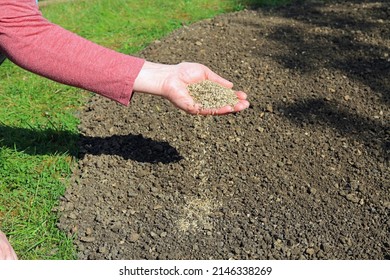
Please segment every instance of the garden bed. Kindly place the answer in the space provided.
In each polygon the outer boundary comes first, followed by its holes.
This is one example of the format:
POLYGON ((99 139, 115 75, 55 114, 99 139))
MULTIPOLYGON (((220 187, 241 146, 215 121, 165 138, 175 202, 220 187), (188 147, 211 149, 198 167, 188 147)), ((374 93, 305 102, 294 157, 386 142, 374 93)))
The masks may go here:
POLYGON ((315 2, 274 9, 247 10, 220 16, 182 28, 160 41, 156 41, 140 54, 151 61, 166 63, 193 61, 202 63, 234 82, 235 88, 247 92, 252 107, 238 114, 208 117, 185 115, 161 98, 135 93, 128 109, 101 97, 94 96, 81 114, 81 146, 79 166, 58 210, 61 216, 59 228, 74 236, 79 259, 390 259, 389 217, 390 201, 389 143, 390 139, 390 56, 390 7, 387 1, 337 1, 326 4, 315 2))

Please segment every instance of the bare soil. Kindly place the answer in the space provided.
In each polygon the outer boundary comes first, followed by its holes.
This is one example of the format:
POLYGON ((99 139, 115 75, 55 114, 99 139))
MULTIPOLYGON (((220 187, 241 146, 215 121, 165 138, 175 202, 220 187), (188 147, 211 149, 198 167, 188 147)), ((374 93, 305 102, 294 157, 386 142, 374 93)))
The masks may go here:
POLYGON ((59 227, 70 235, 74 235, 79 259, 390 259, 390 183, 389 160, 390 138, 390 4, 386 1, 314 1, 273 9, 248 10, 224 15, 184 27, 150 46, 140 54, 149 60, 165 63, 196 61, 205 64, 223 76, 233 81, 236 89, 241 89, 248 93, 251 107, 244 112, 226 116, 201 117, 184 114, 162 99, 142 94, 135 94, 129 109, 98 96, 94 96, 81 114, 80 159, 73 182, 64 196, 58 209, 60 216, 59 227))

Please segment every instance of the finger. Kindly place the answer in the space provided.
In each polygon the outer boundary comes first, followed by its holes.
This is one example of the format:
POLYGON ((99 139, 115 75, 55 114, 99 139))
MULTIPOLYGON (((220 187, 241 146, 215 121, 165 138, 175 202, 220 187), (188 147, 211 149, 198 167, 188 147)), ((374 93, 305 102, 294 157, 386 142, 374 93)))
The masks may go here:
POLYGON ((207 109, 201 108, 198 114, 203 115, 224 115, 235 112, 234 111, 234 109, 232 106, 228 105, 220 108, 211 108, 207 109))
POLYGON ((228 114, 233 112, 235 110, 230 106, 224 106, 226 107, 215 109, 205 109, 201 108, 197 114, 202 115, 223 115, 228 114))
POLYGON ((233 83, 223 78, 217 74, 212 71, 208 69, 207 75, 207 79, 211 81, 215 82, 227 88, 231 88, 233 87, 233 83))
POLYGON ((245 109, 249 108, 250 104, 247 100, 240 100, 234 107, 234 112, 239 112, 245 109))
POLYGON ((247 99, 247 95, 246 93, 241 91, 237 91, 236 94, 238 98, 238 99, 242 100, 246 100, 247 99))
POLYGON ((250 104, 247 100, 240 100, 240 101, 236 103, 233 107, 229 105, 220 108, 206 109, 200 108, 197 114, 204 115, 224 115, 232 113, 239 112, 245 109, 249 108, 250 104))

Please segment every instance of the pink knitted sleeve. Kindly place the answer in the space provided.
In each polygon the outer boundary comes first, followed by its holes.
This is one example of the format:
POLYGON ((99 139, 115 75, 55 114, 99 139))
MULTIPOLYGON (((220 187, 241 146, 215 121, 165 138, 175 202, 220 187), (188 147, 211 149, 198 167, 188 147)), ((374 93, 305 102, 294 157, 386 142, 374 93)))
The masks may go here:
POLYGON ((46 20, 39 11, 34 0, 0 0, 0 51, 16 64, 28 70, 58 82, 88 90, 114 100, 124 105, 128 105, 133 89, 134 82, 144 63, 142 59, 119 53, 93 43, 46 20))

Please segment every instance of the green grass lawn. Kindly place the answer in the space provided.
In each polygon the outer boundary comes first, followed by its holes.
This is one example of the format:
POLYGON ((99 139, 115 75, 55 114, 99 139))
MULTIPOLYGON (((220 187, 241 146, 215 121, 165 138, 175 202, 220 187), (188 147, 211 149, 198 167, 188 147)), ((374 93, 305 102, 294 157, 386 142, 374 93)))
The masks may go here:
MULTIPOLYGON (((25 71, 6 60, 0 68, 0 97, 1 101, 0 112, 0 227, 8 237, 20 259, 76 259, 76 253, 72 243, 72 239, 56 228, 57 215, 53 210, 65 190, 76 162, 77 149, 78 125, 77 113, 89 97, 88 92, 58 84, 25 71)), ((229 0, 222 1, 212 0, 185 0, 181 1, 159 0, 148 1, 122 0, 107 1, 103 0, 74 0, 74 1, 54 3, 42 5, 41 11, 46 18, 59 25, 97 43, 128 54, 135 54, 151 42, 166 35, 180 26, 225 12, 241 9, 247 4, 272 4, 286 0, 239 1, 229 0)))

